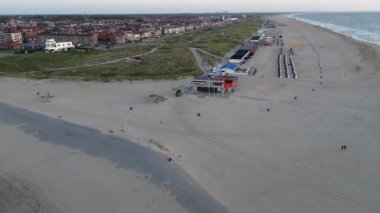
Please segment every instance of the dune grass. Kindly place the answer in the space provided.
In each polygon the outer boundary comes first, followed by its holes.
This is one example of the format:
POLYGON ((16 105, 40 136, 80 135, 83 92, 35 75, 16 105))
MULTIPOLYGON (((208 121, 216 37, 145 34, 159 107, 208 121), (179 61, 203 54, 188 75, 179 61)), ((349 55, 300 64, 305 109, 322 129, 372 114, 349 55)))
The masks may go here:
POLYGON ((221 60, 220 59, 209 54, 205 53, 201 51, 198 51, 199 55, 205 59, 210 65, 214 67, 215 66, 221 63, 221 60))
POLYGON ((202 38, 191 44, 194 48, 195 47, 202 49, 219 56, 222 57, 228 52, 236 46, 241 44, 244 40, 249 38, 253 33, 257 31, 262 24, 262 20, 259 18, 251 18, 247 19, 237 22, 236 24, 232 24, 226 27, 220 27, 207 31, 202 32, 202 38))
MULTIPOLYGON (((194 75, 198 75, 202 73, 193 57, 189 47, 198 47, 217 55, 222 56, 252 34, 258 28, 261 23, 259 18, 248 18, 244 20, 224 27, 215 27, 200 31, 195 31, 181 35, 173 36, 154 41, 149 44, 143 45, 134 45, 126 48, 107 50, 93 50, 89 52, 84 52, 72 51, 56 53, 45 53, 41 52, 29 54, 21 54, 0 58, 0 76, 14 76, 34 78, 40 79, 44 78, 65 79, 71 79, 91 81, 133 80, 156 79, 176 79, 185 76, 194 75), (141 56, 139 60, 134 61, 130 60, 121 60, 114 63, 104 64, 99 63, 129 57, 148 52, 156 47, 160 47, 153 53, 141 56), (73 67, 68 69, 56 70, 52 70, 53 68, 73 67), (86 66, 95 64, 95 66, 86 66)), ((210 56, 205 56, 206 59, 210 56)))

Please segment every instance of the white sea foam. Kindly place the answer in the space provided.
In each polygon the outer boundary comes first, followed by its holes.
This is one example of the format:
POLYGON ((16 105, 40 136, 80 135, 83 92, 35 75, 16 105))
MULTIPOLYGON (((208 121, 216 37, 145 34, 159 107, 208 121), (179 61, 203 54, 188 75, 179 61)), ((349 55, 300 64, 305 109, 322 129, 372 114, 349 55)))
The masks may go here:
MULTIPOLYGON (((354 38, 354 39, 375 44, 380 45, 380 34, 364 29, 355 28, 346 26, 343 26, 344 23, 338 24, 323 22, 321 20, 317 20, 317 18, 313 19, 309 17, 303 17, 303 15, 309 15, 307 14, 292 14, 287 17, 291 18, 311 24, 319 26, 350 37, 354 38)), ((336 14, 332 14, 328 16, 331 18, 331 22, 334 22, 334 16, 337 17, 341 14, 337 13, 336 14)), ((374 23, 363 23, 363 26, 367 24, 368 25, 366 28, 372 28, 368 26, 374 23)), ((379 25, 375 27, 380 27, 379 25)), ((379 24, 375 23, 375 25, 379 24)), ((349 25, 349 23, 346 24, 349 25)))

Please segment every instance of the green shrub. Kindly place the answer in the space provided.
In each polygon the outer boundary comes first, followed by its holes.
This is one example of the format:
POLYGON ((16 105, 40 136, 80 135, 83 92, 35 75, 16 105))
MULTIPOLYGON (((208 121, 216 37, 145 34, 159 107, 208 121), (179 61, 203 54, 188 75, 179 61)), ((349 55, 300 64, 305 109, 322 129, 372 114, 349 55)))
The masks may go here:
POLYGON ((182 90, 181 91, 180 89, 176 91, 175 96, 178 97, 182 96, 183 93, 182 90))

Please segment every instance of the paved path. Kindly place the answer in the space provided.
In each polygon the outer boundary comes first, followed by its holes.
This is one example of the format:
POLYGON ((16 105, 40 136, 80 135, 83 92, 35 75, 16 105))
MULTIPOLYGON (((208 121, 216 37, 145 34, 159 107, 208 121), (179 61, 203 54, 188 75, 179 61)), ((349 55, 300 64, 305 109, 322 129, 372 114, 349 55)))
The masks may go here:
POLYGON ((200 69, 203 71, 204 75, 208 75, 210 72, 211 70, 212 72, 212 67, 201 57, 197 51, 197 48, 189 48, 191 51, 200 69))
POLYGON ((199 48, 195 48, 198 50, 204 53, 212 56, 221 60, 225 59, 224 58, 217 55, 211 53, 205 50, 199 48))

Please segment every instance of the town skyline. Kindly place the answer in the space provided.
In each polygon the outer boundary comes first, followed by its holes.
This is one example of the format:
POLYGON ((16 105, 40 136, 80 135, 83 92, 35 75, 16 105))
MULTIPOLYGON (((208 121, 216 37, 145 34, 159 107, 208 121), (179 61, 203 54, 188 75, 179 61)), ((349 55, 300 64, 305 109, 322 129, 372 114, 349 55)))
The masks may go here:
POLYGON ((64 1, 60 0, 54 2, 53 5, 51 1, 43 0, 37 0, 32 2, 24 0, 18 0, 16 5, 12 0, 3 0, 0 9, 0 15, 37 14, 158 14, 193 13, 207 13, 228 12, 232 13, 267 12, 308 12, 312 11, 319 12, 349 12, 358 11, 362 12, 373 11, 373 12, 380 11, 380 2, 373 0, 364 0, 360 1, 356 0, 323 0, 316 2, 310 2, 303 0, 284 0, 280 3, 275 0, 258 0, 254 1, 242 0, 232 1, 200 0, 188 1, 184 2, 169 0, 155 1, 157 0, 142 0, 138 2, 125 2, 120 0, 98 1, 83 0, 79 1, 69 0, 64 1))

